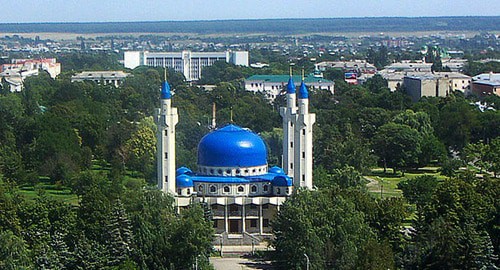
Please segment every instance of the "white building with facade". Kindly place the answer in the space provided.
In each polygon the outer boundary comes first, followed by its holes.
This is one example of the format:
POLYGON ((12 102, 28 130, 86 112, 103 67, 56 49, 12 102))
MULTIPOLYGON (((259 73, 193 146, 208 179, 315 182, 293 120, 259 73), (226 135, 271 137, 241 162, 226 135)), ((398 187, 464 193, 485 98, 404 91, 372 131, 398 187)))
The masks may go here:
POLYGON ((159 52, 137 51, 126 51, 124 54, 124 67, 132 69, 142 65, 154 67, 164 67, 173 69, 177 72, 182 72, 187 81, 195 81, 200 79, 201 77, 203 67, 213 65, 214 62, 219 61, 223 61, 237 65, 245 66, 249 66, 249 56, 248 51, 237 51, 215 52, 192 52, 187 50, 180 52, 159 52))
POLYGON ((46 59, 12 59, 11 64, 6 64, 0 65, 0 78, 4 78, 6 83, 9 84, 10 90, 12 92, 18 92, 22 91, 23 87, 23 83, 26 78, 32 76, 38 75, 40 71, 44 71, 48 73, 51 78, 56 78, 61 72, 61 65, 57 62, 55 58, 48 58, 46 59))
MULTIPOLYGON (((286 89, 287 82, 289 81, 289 75, 253 75, 245 80, 245 91, 259 92, 263 93, 267 99, 273 101, 280 93, 286 89)), ((328 91, 334 95, 334 90, 335 82, 325 79, 321 77, 317 77, 312 74, 304 77, 304 81, 311 89, 316 90, 324 90, 328 91)), ((302 81, 301 76, 293 76, 293 81, 300 82, 302 81)), ((296 83, 294 87, 299 87, 301 83, 296 83)))
POLYGON ((71 82, 75 82, 90 81, 94 82, 98 84, 102 83, 105 85, 112 85, 118 87, 122 85, 126 77, 131 74, 120 71, 84 71, 76 74, 71 77, 71 82))
POLYGON ((280 109, 285 129, 283 154, 285 158, 284 163, 285 170, 276 166, 269 168, 267 160, 267 148, 262 138, 252 131, 233 124, 229 124, 209 132, 200 141, 198 147, 198 162, 197 170, 181 167, 175 170, 175 127, 178 121, 177 109, 171 106, 170 86, 166 82, 162 85, 161 106, 155 118, 158 126, 157 141, 158 176, 158 188, 174 196, 177 208, 185 207, 194 202, 205 203, 211 210, 214 228, 219 239, 227 244, 236 239, 237 243, 247 243, 256 239, 268 238, 272 236, 270 222, 286 199, 298 188, 313 189, 312 172, 312 127, 315 121, 315 115, 308 112, 308 90, 303 80, 298 93, 298 101, 295 92, 296 87, 291 77, 287 89, 287 106, 280 109))
POLYGON ((369 63, 364 60, 355 60, 353 61, 328 61, 322 62, 315 64, 316 69, 321 70, 319 71, 324 71, 328 69, 340 69, 345 72, 352 71, 362 74, 373 74, 377 72, 377 70, 375 66, 369 63))
POLYGON ((57 77, 61 72, 61 64, 56 62, 58 61, 54 58, 46 58, 42 59, 12 59, 11 64, 4 64, 0 66, 0 72, 4 74, 9 74, 13 73, 13 74, 17 73, 21 71, 25 72, 30 71, 38 71, 42 70, 47 72, 53 79, 57 77))

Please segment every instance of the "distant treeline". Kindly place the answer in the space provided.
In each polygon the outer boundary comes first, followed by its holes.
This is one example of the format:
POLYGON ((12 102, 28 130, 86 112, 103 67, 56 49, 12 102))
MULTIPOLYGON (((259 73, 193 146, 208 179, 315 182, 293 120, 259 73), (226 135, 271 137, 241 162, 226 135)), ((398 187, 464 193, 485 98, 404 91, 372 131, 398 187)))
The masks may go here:
POLYGON ((174 21, 152 22, 107 22, 85 23, 4 23, 0 24, 0 32, 17 33, 42 32, 82 33, 140 33, 144 32, 157 33, 199 33, 203 34, 224 33, 253 33, 258 32, 295 34, 315 32, 402 32, 425 31, 500 31, 500 16, 473 16, 469 17, 420 17, 416 18, 398 17, 354 18, 297 19, 273 19, 251 20, 224 20, 202 21, 174 21))

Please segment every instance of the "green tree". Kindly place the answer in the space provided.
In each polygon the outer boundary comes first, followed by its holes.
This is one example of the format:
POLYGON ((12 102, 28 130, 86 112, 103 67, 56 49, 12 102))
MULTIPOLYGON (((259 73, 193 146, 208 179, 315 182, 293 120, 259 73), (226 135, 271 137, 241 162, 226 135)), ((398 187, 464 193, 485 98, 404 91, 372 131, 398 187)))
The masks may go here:
POLYGON ((435 176, 427 175, 419 176, 413 178, 404 180, 398 184, 398 188, 403 191, 403 195, 411 204, 416 204, 418 209, 420 209, 426 205, 431 199, 438 185, 438 180, 435 176))
POLYGON ((397 124, 406 125, 420 132, 422 136, 427 136, 433 134, 434 130, 431 124, 430 116, 425 112, 415 112, 409 109, 396 115, 392 121, 397 124))
POLYGON ((489 150, 486 154, 485 158, 488 163, 490 164, 489 168, 492 173, 493 171, 495 178, 500 172, 500 137, 497 137, 490 142, 489 146, 489 150))
MULTIPOLYGON (((367 258, 368 253, 364 253, 364 248, 368 243, 368 239, 373 238, 373 233, 364 220, 361 212, 355 210, 354 204, 345 199, 334 189, 326 189, 318 192, 303 191, 291 197, 285 202, 272 225, 276 237, 273 242, 276 252, 275 262, 277 267, 285 269, 303 269, 305 265, 304 253, 310 257, 311 269, 354 269, 359 262, 362 256, 364 261, 377 261, 373 258, 367 258)), ((391 258, 384 258, 385 262, 390 262, 391 258)))
POLYGON ((490 167, 487 158, 488 153, 491 151, 489 145, 480 142, 475 144, 468 144, 464 147, 462 155, 463 155, 463 160, 468 164, 472 164, 480 169, 480 174, 484 170, 488 171, 490 167))
MULTIPOLYGON (((493 202, 498 195, 499 189, 497 180, 492 181, 487 179, 483 182, 475 183, 474 176, 470 179, 452 178, 440 182, 427 202, 423 202, 425 197, 416 199, 424 203, 419 212, 421 216, 415 223, 416 231, 412 238, 412 245, 417 248, 417 252, 413 255, 413 259, 406 261, 406 268, 422 268, 445 269, 461 268, 468 269, 481 269, 481 267, 490 267, 496 263, 498 251, 492 252, 491 247, 497 243, 496 232, 491 222, 497 217, 498 205, 493 202), (489 189, 486 193, 484 188, 489 189)), ((428 197, 427 192, 423 195, 428 197)))
POLYGON ((29 255, 29 251, 25 242, 22 238, 15 235, 9 230, 2 230, 0 233, 0 243, 2 243, 0 246, 0 269, 13 270, 32 269, 32 265, 31 260, 29 255))
POLYGON ((394 123, 387 123, 378 130, 373 139, 373 145, 375 152, 380 158, 385 170, 387 166, 392 167, 395 173, 397 169, 404 169, 412 166, 418 162, 418 157, 421 152, 421 144, 422 138, 418 131, 408 126, 394 123))
POLYGON ((136 130, 132 134, 131 136, 125 143, 127 162, 131 169, 140 171, 147 179, 153 177, 156 155, 156 130, 152 118, 144 118, 139 124, 136 130))
POLYGON ((388 52, 387 47, 383 46, 380 47, 376 52, 373 48, 369 48, 366 55, 367 61, 377 67, 377 69, 381 69, 389 63, 388 58, 388 52))
POLYGON ((115 266, 122 264, 127 260, 132 252, 133 236, 131 225, 123 205, 118 198, 114 203, 112 207, 107 225, 107 237, 106 246, 108 250, 108 265, 115 266))
POLYGON ((74 250, 75 261, 74 268, 76 269, 83 270, 88 269, 93 270, 102 269, 106 264, 107 259, 105 253, 105 249, 103 245, 96 241, 88 239, 85 235, 79 235, 76 239, 74 250))
POLYGON ((441 174, 450 177, 456 176, 457 172, 458 169, 463 165, 463 161, 462 161, 458 159, 447 158, 442 162, 440 170, 441 174))
POLYGON ((203 209, 199 204, 192 204, 191 206, 183 211, 180 218, 174 226, 175 226, 172 236, 170 240, 173 245, 170 254, 172 254, 172 263, 176 268, 185 269, 189 269, 194 263, 198 256, 200 256, 199 263, 206 266, 208 258, 212 249, 212 243, 214 231, 210 220, 206 220, 203 209))
POLYGON ((366 81, 365 85, 368 90, 372 93, 374 94, 378 94, 382 92, 389 92, 388 84, 387 80, 382 77, 381 75, 377 74, 372 77, 366 81))
POLYGON ((437 128, 437 133, 440 140, 444 142, 447 147, 451 147, 459 151, 471 140, 471 132, 477 124, 477 116, 478 112, 466 101, 456 100, 446 104, 441 108, 437 128))

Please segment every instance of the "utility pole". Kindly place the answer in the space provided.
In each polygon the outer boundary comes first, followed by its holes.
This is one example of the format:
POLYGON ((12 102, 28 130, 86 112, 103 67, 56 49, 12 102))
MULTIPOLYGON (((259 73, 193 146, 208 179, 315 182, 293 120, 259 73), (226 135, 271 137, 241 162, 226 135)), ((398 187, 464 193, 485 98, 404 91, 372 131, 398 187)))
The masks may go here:
POLYGON ((310 262, 308 255, 304 253, 304 255, 306 258, 306 270, 309 270, 310 262))

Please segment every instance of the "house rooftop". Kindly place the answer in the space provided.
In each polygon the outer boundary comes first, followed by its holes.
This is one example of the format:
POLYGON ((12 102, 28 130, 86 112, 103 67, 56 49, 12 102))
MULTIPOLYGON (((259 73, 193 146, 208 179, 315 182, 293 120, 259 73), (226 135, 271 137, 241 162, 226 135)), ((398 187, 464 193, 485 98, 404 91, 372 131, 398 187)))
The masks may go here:
MULTIPOLYGON (((246 79, 246 81, 262 81, 274 83, 287 83, 290 77, 289 75, 254 75, 246 79)), ((304 82, 307 84, 314 83, 332 83, 333 81, 318 77, 314 77, 313 75, 309 75, 304 78, 304 82)), ((293 75, 292 77, 294 82, 298 85, 302 80, 302 76, 298 75, 293 75)))

